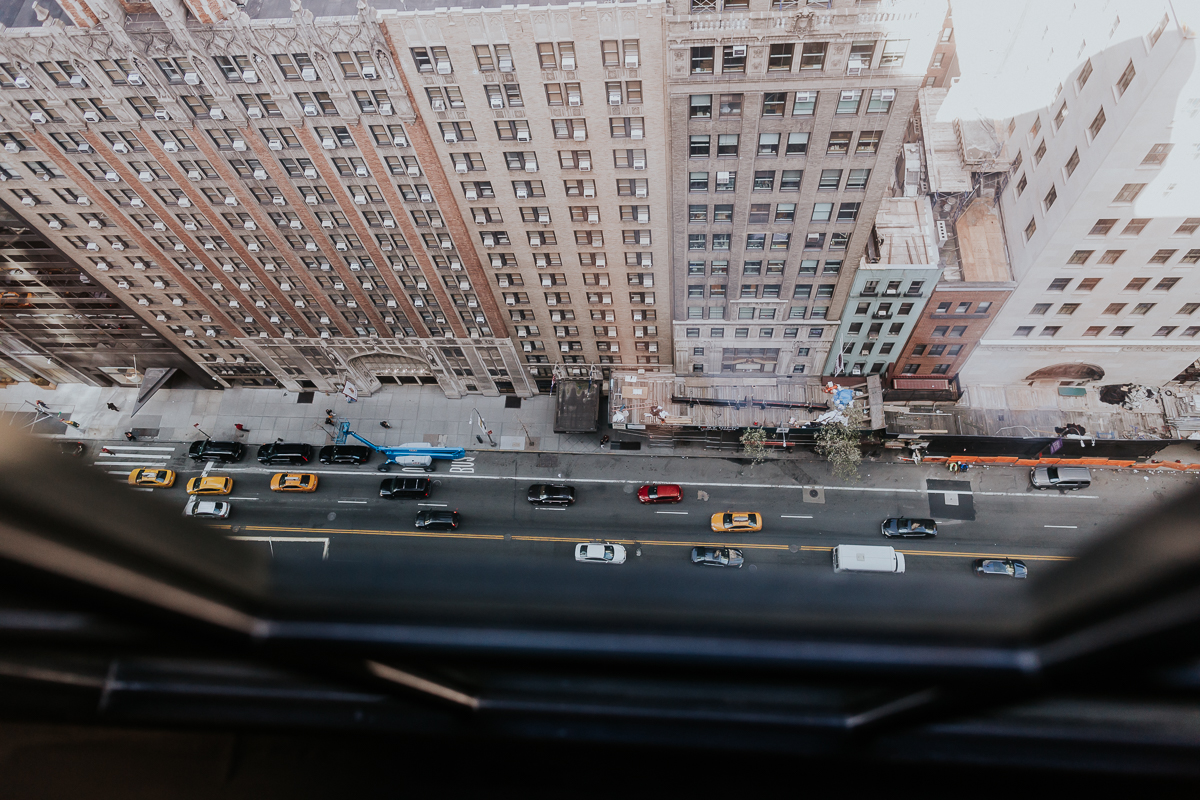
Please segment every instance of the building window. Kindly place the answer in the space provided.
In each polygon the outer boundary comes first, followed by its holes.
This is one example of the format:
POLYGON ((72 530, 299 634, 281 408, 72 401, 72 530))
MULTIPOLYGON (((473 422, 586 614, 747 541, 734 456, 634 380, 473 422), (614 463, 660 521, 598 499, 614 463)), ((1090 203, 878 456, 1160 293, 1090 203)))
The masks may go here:
POLYGON ((766 92, 763 97, 763 103, 762 116, 782 116, 786 99, 786 92, 766 92))
POLYGON ((1064 168, 1067 178, 1071 177, 1079 165, 1080 159, 1078 149, 1076 148, 1066 163, 1064 168))
POLYGON ((1132 330, 1132 326, 1115 326, 1109 334, 1110 337, 1123 337, 1132 330))
POLYGON ((1092 250, 1075 250, 1066 263, 1074 265, 1080 265, 1085 264, 1090 257, 1096 251, 1092 250))
POLYGON ((1094 140, 1106 122, 1106 117, 1102 106, 1088 127, 1090 139, 1094 140))
POLYGON ((1118 97, 1122 97, 1130 85, 1136 74, 1132 60, 1131 60, 1117 81, 1115 87, 1118 97))
POLYGON ((1032 217, 1024 230, 1024 235, 1027 242, 1033 236, 1036 231, 1036 221, 1032 217))
POLYGON ((797 91, 795 95, 792 113, 793 116, 810 116, 814 115, 818 95, 818 91, 797 91))
POLYGON ((767 70, 770 71, 791 71, 794 50, 794 44, 788 43, 770 45, 767 70))
POLYGON ((714 72, 714 54, 715 48, 711 46, 691 47, 691 74, 708 74, 714 72))
POLYGON ((1016 337, 1027 337, 1031 334, 1033 330, 1033 326, 1021 326, 1016 329, 1013 335, 1016 337))

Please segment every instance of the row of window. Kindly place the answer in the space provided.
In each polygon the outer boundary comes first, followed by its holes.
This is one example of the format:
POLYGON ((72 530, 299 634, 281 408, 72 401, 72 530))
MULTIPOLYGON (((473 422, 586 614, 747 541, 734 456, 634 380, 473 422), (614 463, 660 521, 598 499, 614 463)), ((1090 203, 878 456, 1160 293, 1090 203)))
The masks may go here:
MULTIPOLYGON (((784 275, 786 260, 766 260, 766 271, 763 273, 763 261, 746 261, 742 266, 742 275, 748 277, 784 275)), ((729 275, 729 260, 712 260, 707 273, 714 276, 729 275)), ((815 259, 805 259, 800 262, 798 270, 800 276, 817 274, 819 261, 815 259)), ((689 277, 706 275, 706 261, 689 261, 687 271, 689 277)), ((839 275, 843 261, 838 260, 827 260, 821 270, 821 275, 839 275)), ((903 304, 911 309, 912 303, 903 304)))
MULTIPOLYGON (((484 97, 490 109, 524 108, 524 98, 519 84, 515 83, 483 84, 484 97)), ((549 107, 574 106, 583 106, 582 84, 578 82, 543 83, 546 102, 549 107)), ((608 106, 617 106, 626 104, 639 105, 643 102, 642 81, 606 81, 604 87, 608 106)), ((434 111, 445 111, 449 109, 464 109, 468 106, 459 85, 443 85, 426 87, 427 100, 434 111)))
MULTIPOLYGON (((650 207, 646 205, 621 205, 619 209, 620 221, 625 222, 636 222, 644 224, 650 222, 650 207)), ((598 225, 601 221, 599 206, 568 206, 567 211, 572 222, 585 222, 598 225)), ((519 207, 522 222, 529 223, 552 224, 551 207, 519 207)), ((502 223, 503 219, 499 208, 484 207, 471 209, 475 223, 480 225, 498 223, 502 223)), ((421 212, 411 212, 416 214, 421 212)))
MULTIPOLYGON (((622 67, 635 70, 640 64, 640 42, 635 39, 621 40, 601 40, 600 45, 601 53, 600 66, 607 68, 622 67)), ((577 69, 575 43, 570 41, 535 43, 540 69, 573 71, 577 69)), ((448 50, 445 46, 409 48, 418 72, 425 73, 452 74, 454 69, 448 50)), ((509 44, 475 45, 474 50, 478 69, 483 72, 495 71, 510 72, 514 70, 511 48, 509 44)))
MULTIPOLYGON (((1131 237, 1136 237, 1143 231, 1152 220, 1151 218, 1134 218, 1129 220, 1120 232, 1120 236, 1131 237)), ((1106 218, 1098 219, 1089 232, 1088 236, 1107 236, 1112 230, 1119 220, 1106 218)), ((1174 235, 1192 235, 1200 228, 1200 218, 1186 218, 1176 230, 1174 235)), ((1072 263, 1083 263, 1094 251, 1077 251, 1073 258, 1082 256, 1082 261, 1072 260, 1072 263)))
MULTIPOLYGON (((1048 292, 1064 292, 1076 278, 1067 277, 1053 279, 1047 288, 1048 292)), ((1154 279, 1145 277, 1131 279, 1121 291, 1137 292, 1146 287, 1154 279)), ((1181 279, 1177 277, 1161 278, 1153 287, 1153 291, 1170 291, 1181 279)), ((1103 280, 1099 278, 1085 278, 1080 280, 1073 291, 1090 291, 1103 280)))
MULTIPOLYGON (((1101 314, 1105 315, 1120 315, 1129 307, 1129 303, 1109 303, 1101 314)), ((1130 314, 1135 315, 1146 315, 1158 304, 1151 302, 1133 304, 1130 314)), ((1063 303, 1059 307, 1055 315, 1068 316, 1073 314, 1081 307, 1082 303, 1063 303)), ((1037 303, 1031 308, 1029 315, 1045 316, 1054 305, 1050 303, 1037 303)), ((1194 314, 1200 307, 1200 303, 1185 303, 1174 315, 1185 316, 1194 314)))
MULTIPOLYGON (((871 174, 871 169, 822 169, 818 180, 817 191, 858 191, 865 190, 871 174), (843 186, 843 176, 847 176, 843 186)), ((775 191, 777 185, 776 176, 779 176, 778 191, 800 191, 804 170, 754 170, 753 175, 752 191, 775 191)), ((732 192, 737 190, 737 171, 720 171, 713 173, 705 171, 693 171, 688 173, 688 191, 694 193, 713 191, 722 192, 732 192), (710 179, 715 174, 715 182, 710 179)))
MULTIPOLYGON (((763 92, 760 117, 783 117, 788 110, 790 96, 790 115, 794 117, 805 117, 814 116, 822 93, 828 97, 834 93, 813 90, 791 92, 763 92)), ((850 89, 838 91, 834 115, 856 115, 863 111, 863 100, 866 99, 865 114, 889 114, 896 99, 896 91, 892 89, 850 89)), ((728 93, 717 95, 717 117, 721 119, 737 119, 743 116, 745 108, 745 93, 728 93)), ((713 119, 714 94, 698 94, 689 96, 689 120, 713 119)))
MULTIPOLYGON (((711 235, 688 233, 688 251, 712 250, 717 251, 732 251, 732 234, 716 233, 711 235)), ((745 251, 764 250, 789 250, 792 237, 792 233, 770 233, 769 248, 767 234, 746 234, 745 251)), ((810 232, 804 235, 803 250, 822 250, 826 247, 827 234, 810 232)), ((849 240, 838 238, 840 249, 844 249, 844 243, 849 240)))
MULTIPOLYGON (((1133 330, 1134 326, 1115 326, 1108 330, 1107 336, 1119 338, 1127 336, 1133 330)), ((1151 336, 1156 337, 1165 337, 1172 336, 1180 328, 1176 326, 1161 326, 1151 336)), ((1055 337, 1062 330, 1062 326, 1044 326, 1038 334, 1039 337, 1055 337)), ((1088 338, 1101 336, 1106 331, 1106 326, 1090 326, 1081 335, 1088 338)), ((1019 326, 1013 334, 1014 337, 1023 338, 1031 336, 1034 330, 1034 326, 1019 326)), ((1189 326, 1182 329, 1179 336, 1190 337, 1196 337, 1200 332, 1200 326, 1189 326)))
MULTIPOLYGON (((823 71, 830 46, 828 42, 805 42, 800 44, 799 54, 795 43, 776 43, 769 45, 766 72, 792 72, 795 66, 799 72, 823 71)), ((746 71, 747 45, 726 45, 721 47, 718 71, 718 46, 696 46, 690 48, 690 73, 695 75, 735 73, 740 74, 746 71)), ((883 68, 902 68, 909 44, 908 40, 887 40, 884 44, 878 67, 883 68)), ((876 41, 858 41, 851 44, 849 70, 861 70, 870 68, 877 45, 876 41)))
MULTIPOLYGON (((731 158, 740 156, 740 134, 717 134, 715 149, 713 143, 714 136, 707 134, 694 134, 689 136, 689 158, 731 158)), ((826 155, 846 155, 850 153, 855 131, 835 131, 830 134, 827 145, 826 155)), ((773 157, 778 156, 783 133, 759 133, 756 157, 773 157)), ((874 155, 878 149, 882 131, 860 131, 854 149, 855 155, 874 155)), ((795 132, 787 134, 784 156, 807 156, 810 136, 808 132, 795 132)))
MULTIPOLYGON (((782 338, 798 338, 803 330, 798 327, 786 327, 781 329, 782 338)), ((806 339, 822 339, 825 329, 821 327, 813 327, 806 330, 806 339)), ((725 338, 725 328, 722 327, 709 328, 708 338, 725 338)), ((733 328, 733 338, 750 338, 750 328, 739 328, 733 328)), ((758 338, 774 338, 776 328, 758 328, 758 338)), ((685 328, 686 338, 699 338, 701 334, 701 328, 685 328)), ((798 356, 809 356, 809 348, 800 348, 797 353, 798 356)), ((703 356, 703 348, 694 348, 693 355, 698 356, 703 356)))

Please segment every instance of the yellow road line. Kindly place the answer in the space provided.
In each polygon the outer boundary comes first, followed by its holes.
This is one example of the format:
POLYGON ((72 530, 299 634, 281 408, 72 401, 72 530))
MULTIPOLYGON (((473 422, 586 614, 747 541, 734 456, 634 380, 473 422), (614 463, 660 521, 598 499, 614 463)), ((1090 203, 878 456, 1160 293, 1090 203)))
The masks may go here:
MULTIPOLYGON (((335 534, 502 541, 506 538, 500 534, 478 534, 450 532, 385 531, 356 529, 306 528, 282 526, 243 526, 239 530, 277 532, 305 532, 335 534)), ((604 541, 626 545, 647 545, 691 547, 704 546, 732 547, 742 549, 790 550, 792 545, 743 542, 704 542, 617 538, 604 541)), ((978 558, 1013 558, 1038 561, 1072 561, 1072 556, 1038 555, 1018 555, 995 553, 913 550, 899 550, 903 555, 941 557, 978 558)), ((511 541, 577 543, 581 540, 576 537, 513 535, 511 541)), ((832 546, 800 545, 798 551, 831 552, 832 546)), ((231 528, 226 525, 213 525, 214 528, 231 528)))

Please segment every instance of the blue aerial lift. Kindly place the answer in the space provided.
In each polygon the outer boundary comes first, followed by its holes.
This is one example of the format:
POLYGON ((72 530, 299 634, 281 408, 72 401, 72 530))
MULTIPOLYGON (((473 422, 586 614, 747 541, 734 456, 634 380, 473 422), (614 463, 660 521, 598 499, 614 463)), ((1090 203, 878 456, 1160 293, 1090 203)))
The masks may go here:
POLYGON ((390 470, 391 465, 403 466, 424 466, 428 469, 434 459, 457 460, 466 457, 465 448, 450 448, 434 447, 426 443, 409 443, 393 447, 377 445, 351 430, 349 421, 344 420, 339 423, 339 434, 335 440, 336 444, 345 444, 348 437, 352 437, 374 450, 384 455, 385 459, 378 469, 385 472, 390 470), (426 458, 430 460, 423 464, 426 458))

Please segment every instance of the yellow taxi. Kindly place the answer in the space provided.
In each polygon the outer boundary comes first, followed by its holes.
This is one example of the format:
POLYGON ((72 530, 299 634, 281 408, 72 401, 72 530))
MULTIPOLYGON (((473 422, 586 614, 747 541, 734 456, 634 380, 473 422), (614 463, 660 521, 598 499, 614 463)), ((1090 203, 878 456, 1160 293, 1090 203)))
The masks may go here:
POLYGON ((168 469, 152 469, 140 468, 132 471, 128 478, 129 485, 165 488, 170 487, 175 483, 176 473, 168 469))
POLYGON ((713 514, 711 518, 711 531, 725 533, 753 532, 762 530, 762 519, 761 514, 754 512, 739 512, 727 511, 713 514))
POLYGON ((318 475, 306 473, 277 473, 271 478, 270 487, 272 491, 289 492, 314 492, 318 483, 318 475))
POLYGON ((189 480, 186 487, 187 493, 191 495, 227 495, 231 492, 233 484, 232 478, 225 476, 199 476, 189 480))

